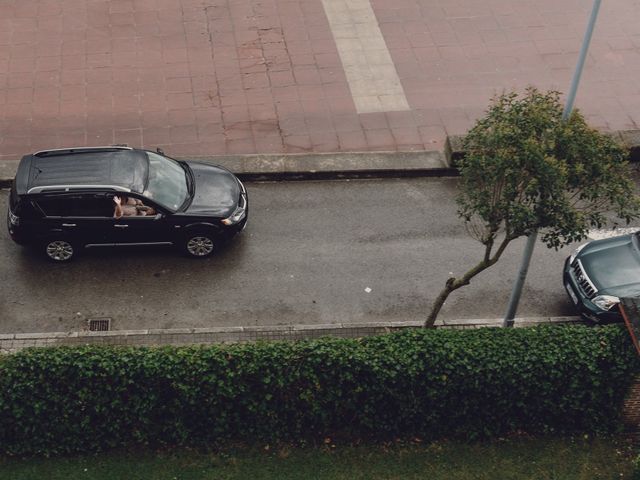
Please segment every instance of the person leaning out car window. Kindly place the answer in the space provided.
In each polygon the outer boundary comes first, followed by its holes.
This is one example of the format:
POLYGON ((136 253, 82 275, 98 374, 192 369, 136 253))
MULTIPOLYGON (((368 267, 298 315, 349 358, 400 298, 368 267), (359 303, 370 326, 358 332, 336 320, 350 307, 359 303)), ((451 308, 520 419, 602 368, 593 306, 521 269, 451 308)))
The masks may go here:
POLYGON ((151 207, 145 206, 141 200, 121 195, 123 196, 114 196, 113 200, 115 204, 114 217, 118 219, 124 216, 134 216, 141 215, 139 216, 155 215, 155 210, 151 207))

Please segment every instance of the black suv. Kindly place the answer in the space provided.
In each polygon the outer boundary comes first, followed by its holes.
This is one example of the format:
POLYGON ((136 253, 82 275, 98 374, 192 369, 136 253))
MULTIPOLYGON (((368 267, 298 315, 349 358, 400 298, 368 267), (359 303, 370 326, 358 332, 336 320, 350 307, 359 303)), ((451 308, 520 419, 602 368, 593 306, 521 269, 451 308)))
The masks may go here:
POLYGON ((70 260, 82 247, 127 244, 175 244, 193 257, 205 257, 213 253, 217 246, 243 229, 247 222, 248 202, 246 189, 236 176, 224 168, 194 161, 176 161, 161 153, 121 146, 48 150, 24 156, 21 160, 10 193, 7 223, 11 239, 20 244, 36 245, 51 260, 61 262, 70 260), (116 214, 116 202, 123 198, 135 205, 143 205, 137 214, 129 212, 122 216, 116 214))

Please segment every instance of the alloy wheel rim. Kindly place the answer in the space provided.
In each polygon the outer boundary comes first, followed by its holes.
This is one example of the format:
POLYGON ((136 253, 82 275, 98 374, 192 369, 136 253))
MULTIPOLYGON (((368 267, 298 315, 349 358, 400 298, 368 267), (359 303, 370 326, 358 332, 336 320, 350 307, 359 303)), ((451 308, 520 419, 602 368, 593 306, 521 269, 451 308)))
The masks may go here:
POLYGON ((191 238, 190 238, 187 244, 187 249, 190 254, 196 256, 205 256, 209 254, 213 251, 214 246, 212 241, 210 238, 201 236, 196 236, 191 238))
POLYGON ((63 261, 67 260, 71 258, 73 254, 73 247, 69 242, 61 240, 51 242, 47 245, 46 252, 49 257, 54 260, 59 261, 63 261))

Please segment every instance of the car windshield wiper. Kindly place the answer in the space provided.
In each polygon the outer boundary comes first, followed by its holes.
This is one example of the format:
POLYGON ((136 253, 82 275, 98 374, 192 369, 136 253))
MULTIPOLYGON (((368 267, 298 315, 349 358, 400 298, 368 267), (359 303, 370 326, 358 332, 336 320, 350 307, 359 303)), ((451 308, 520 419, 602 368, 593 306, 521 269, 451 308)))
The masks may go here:
POLYGON ((195 183, 192 170, 191 169, 186 162, 182 161, 178 161, 179 165, 184 169, 187 183, 188 196, 187 197, 181 206, 179 210, 182 210, 188 206, 193 198, 195 191, 195 183))
POLYGON ((186 162, 181 161, 177 161, 184 170, 187 184, 187 188, 190 196, 194 195, 194 183, 193 174, 190 168, 186 163, 186 162))

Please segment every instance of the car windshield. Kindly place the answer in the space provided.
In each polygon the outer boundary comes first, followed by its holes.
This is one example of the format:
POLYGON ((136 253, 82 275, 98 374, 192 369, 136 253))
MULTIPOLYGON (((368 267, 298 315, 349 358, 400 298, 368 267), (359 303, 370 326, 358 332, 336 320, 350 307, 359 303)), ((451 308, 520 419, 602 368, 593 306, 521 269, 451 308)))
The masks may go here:
POLYGON ((146 152, 149 160, 149 176, 147 184, 143 194, 169 210, 176 211, 180 206, 184 204, 188 196, 188 185, 186 176, 186 172, 177 161, 152 152, 146 152))

